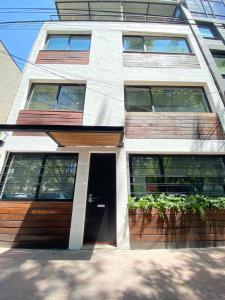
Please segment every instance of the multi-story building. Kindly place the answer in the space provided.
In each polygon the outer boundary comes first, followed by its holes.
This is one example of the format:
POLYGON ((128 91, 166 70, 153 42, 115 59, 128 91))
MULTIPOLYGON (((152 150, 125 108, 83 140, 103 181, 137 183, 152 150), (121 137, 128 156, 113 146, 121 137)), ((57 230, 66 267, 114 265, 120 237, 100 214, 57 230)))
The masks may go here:
MULTIPOLYGON (((114 244, 119 248, 130 248, 127 200, 129 194, 140 196, 146 193, 204 193, 212 195, 224 194, 225 149, 222 112, 224 108, 223 102, 206 60, 192 29, 182 16, 179 3, 175 1, 61 1, 56 1, 60 21, 45 23, 38 36, 23 74, 19 88, 6 124, 1 124, 0 129, 12 132, 4 146, 5 155, 1 163, 2 172, 0 209, 8 208, 8 227, 14 219, 14 234, 10 241, 13 246, 34 246, 82 248, 83 244, 93 242, 114 244)), ((151 239, 156 244, 158 235, 151 239)), ((7 237, 2 236, 2 241, 8 242, 7 237)))
POLYGON ((215 1, 209 0, 205 1, 199 0, 185 0, 183 8, 184 13, 189 21, 190 25, 202 51, 216 84, 219 91, 224 102, 225 100, 225 83, 224 79, 225 73, 225 7, 224 1, 220 0, 215 1))
MULTIPOLYGON (((14 61, 12 57, 11 57, 3 43, 0 40, 0 96, 0 123, 5 123, 14 97, 16 92, 16 89, 18 85, 21 74, 21 72, 17 65, 14 61)), ((0 148, 2 144, 3 144, 3 142, 1 138, 3 138, 0 133, 0 148)), ((0 149, 0 153, 1 151, 1 147, 0 149)))

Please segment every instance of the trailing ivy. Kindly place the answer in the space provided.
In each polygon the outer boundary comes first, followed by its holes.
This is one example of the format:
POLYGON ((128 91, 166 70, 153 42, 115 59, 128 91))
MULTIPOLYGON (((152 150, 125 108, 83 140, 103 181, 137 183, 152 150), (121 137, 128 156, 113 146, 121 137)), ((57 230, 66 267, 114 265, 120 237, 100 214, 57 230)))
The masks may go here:
POLYGON ((153 208, 157 209, 160 217, 165 217, 165 213, 166 209, 169 209, 176 212, 187 212, 198 213, 202 219, 205 219, 206 209, 210 208, 215 209, 225 209, 225 197, 200 195, 199 194, 193 195, 178 195, 161 193, 156 195, 148 194, 141 197, 135 197, 129 196, 128 201, 128 209, 138 209, 149 210, 153 208))

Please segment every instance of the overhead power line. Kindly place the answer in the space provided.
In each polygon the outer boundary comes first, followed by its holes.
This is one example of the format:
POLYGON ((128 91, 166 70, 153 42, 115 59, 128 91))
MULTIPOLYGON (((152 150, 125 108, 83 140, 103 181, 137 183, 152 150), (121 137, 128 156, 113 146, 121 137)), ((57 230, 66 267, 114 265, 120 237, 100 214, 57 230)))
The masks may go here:
MULTIPOLYGON (((57 73, 53 72, 47 68, 44 68, 40 66, 38 66, 26 60, 19 58, 24 61, 25 61, 29 64, 30 64, 34 67, 38 68, 42 70, 44 69, 44 71, 55 75, 59 77, 63 78, 68 81, 74 84, 77 84, 77 81, 73 80, 70 79, 57 73)), ((103 93, 102 93, 91 88, 86 86, 86 89, 88 89, 95 92, 108 97, 112 100, 122 102, 124 105, 124 99, 120 99, 113 97, 110 95, 103 93)), ((171 116, 166 115, 160 112, 156 112, 160 115, 167 118, 167 119, 171 119, 176 121, 176 118, 171 116)), ((152 112, 151 110, 146 108, 139 105, 135 105, 139 108, 143 109, 147 112, 152 112)), ((214 128, 210 129, 209 134, 212 134, 219 124, 217 123, 216 122, 214 128)), ((110 120, 121 121, 121 120, 111 117, 110 116, 110 120)), ((189 126, 183 125, 182 128, 189 128, 189 126)), ((86 114, 93 118, 95 118, 90 114, 86 114)), ((5 54, 5 51, 0 51, 0 52, 4 52, 5 54)), ((62 109, 65 107, 61 107, 62 109)), ((16 55, 15 57, 17 57, 16 55)), ((47 102, 46 104, 48 104, 47 102)))
MULTIPOLYGON (((38 68, 46 72, 62 78, 66 80, 75 84, 77 84, 77 82, 76 81, 59 74, 54 71, 52 71, 47 68, 41 67, 43 66, 38 66, 27 60, 21 58, 17 56, 10 53, 11 56, 30 64, 34 67, 38 68)), ((88 89, 95 92, 108 97, 112 99, 113 100, 121 102, 124 104, 124 99, 120 99, 113 97, 110 95, 95 90, 91 88, 86 86, 86 89, 88 89)), ((219 125, 220 124, 216 122, 214 127, 209 130, 208 134, 206 134, 206 136, 205 140, 211 136, 217 128, 219 125)), ((169 116, 164 114, 160 112, 156 112, 160 115, 167 118, 167 119, 171 119, 177 121, 175 117, 169 116)), ((138 105, 136 106, 140 108, 146 110, 146 112, 152 112, 152 111, 145 108, 146 107, 138 106, 138 105)), ((182 128, 189 127, 184 125, 185 126, 181 126, 182 128)), ((0 52, 5 53, 7 52, 0 50, 0 52)), ((218 92, 213 92, 218 94, 220 93, 218 92)), ((112 120, 113 120, 113 118, 109 118, 112 120)), ((116 121, 120 121, 122 120, 118 120, 116 121)), ((210 94, 212 94, 211 92, 210 94)), ((88 115, 90 115, 89 113, 88 115)), ((116 120, 115 118, 114 120, 116 120)))
MULTIPOLYGON (((61 74, 56 72, 56 71, 49 68, 38 65, 33 63, 28 60, 24 59, 13 54, 8 52, 12 57, 31 65, 35 68, 48 73, 62 78, 66 80, 71 83, 79 85, 76 80, 72 80, 72 79, 65 76, 61 74)), ((86 88, 95 92, 113 99, 124 103, 124 100, 122 99, 116 98, 112 96, 101 92, 96 90, 89 87, 86 88)), ((220 94, 219 90, 215 92, 205 92, 203 93, 207 95, 220 94)), ((202 93, 198 92, 194 92, 193 95, 202 95, 202 93)), ((74 76, 74 74, 66 72, 63 73, 67 73, 69 75, 74 76)), ((0 50, 0 52, 6 54, 7 52, 0 50)), ((164 94, 164 92, 157 92, 160 94, 164 94)), ((86 76, 85 78, 84 76, 83 79, 87 80, 86 76)), ((168 88, 171 86, 164 86, 168 88)), ((143 109, 143 107, 137 106, 139 107, 143 109)), ((180 87, 178 86, 177 86, 178 88, 180 87)), ((83 76, 78 76, 81 77, 83 76)), ((196 88, 198 87, 197 85, 196 88)), ((146 109, 145 107, 144 109, 146 109)))

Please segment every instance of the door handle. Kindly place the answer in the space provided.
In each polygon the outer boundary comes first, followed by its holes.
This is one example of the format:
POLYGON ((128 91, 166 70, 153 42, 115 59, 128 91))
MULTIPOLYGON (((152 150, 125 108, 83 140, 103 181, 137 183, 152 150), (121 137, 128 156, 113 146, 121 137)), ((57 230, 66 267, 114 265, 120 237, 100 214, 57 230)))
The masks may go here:
POLYGON ((94 202, 94 199, 92 194, 89 194, 88 199, 89 204, 90 203, 94 202))
POLYGON ((97 207, 100 208, 105 208, 105 204, 97 204, 97 207))

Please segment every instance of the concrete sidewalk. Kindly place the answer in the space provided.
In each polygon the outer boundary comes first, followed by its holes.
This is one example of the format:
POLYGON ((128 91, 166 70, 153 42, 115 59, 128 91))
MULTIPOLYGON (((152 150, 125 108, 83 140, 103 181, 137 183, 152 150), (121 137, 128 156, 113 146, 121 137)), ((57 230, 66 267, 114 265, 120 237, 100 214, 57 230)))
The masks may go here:
POLYGON ((35 300, 39 299, 64 300, 76 299, 80 300, 137 299, 141 300, 150 299, 171 299, 193 300, 197 299, 218 300, 225 299, 225 248, 209 248, 207 249, 169 250, 135 251, 103 250, 63 251, 10 249, 1 249, 0 256, 0 300, 35 300))

